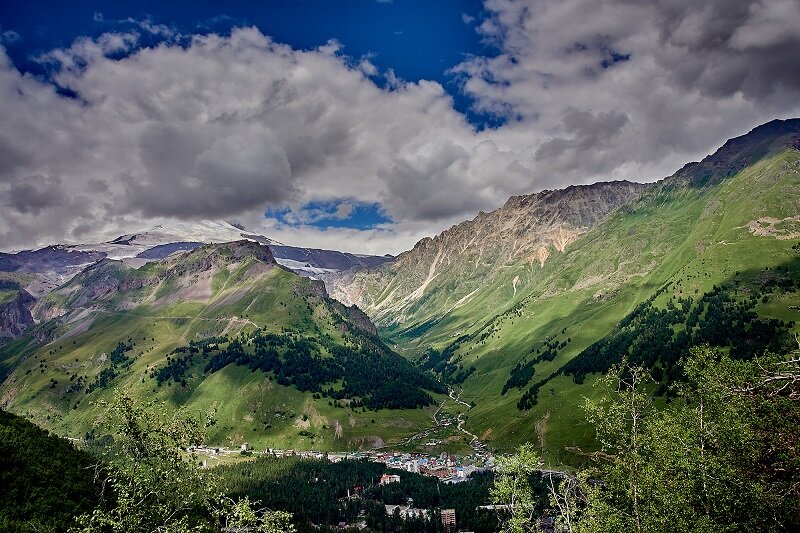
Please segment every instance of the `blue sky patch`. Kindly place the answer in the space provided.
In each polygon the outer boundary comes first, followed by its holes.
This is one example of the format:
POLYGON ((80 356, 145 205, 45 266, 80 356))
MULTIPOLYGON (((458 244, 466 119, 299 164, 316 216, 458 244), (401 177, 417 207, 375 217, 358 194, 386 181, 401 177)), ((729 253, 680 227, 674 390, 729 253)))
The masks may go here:
POLYGON ((304 204, 297 210, 286 208, 267 211, 265 217, 275 219, 282 223, 293 227, 306 225, 322 229, 333 228, 343 228, 363 230, 372 229, 381 225, 393 223, 393 221, 384 211, 380 203, 365 203, 350 199, 339 199, 328 201, 317 201, 304 204))
MULTIPOLYGON (((213 0, 137 0, 64 2, 57 0, 29 0, 5 9, 0 14, 0 33, 5 32, 14 37, 2 42, 18 70, 47 78, 49 68, 36 59, 52 49, 69 47, 79 36, 97 37, 106 32, 135 31, 140 35, 138 46, 153 46, 164 39, 159 30, 167 29, 183 35, 217 33, 227 36, 234 27, 255 26, 263 33, 296 49, 314 49, 334 39, 343 45, 341 53, 356 60, 367 56, 383 75, 391 70, 399 78, 410 81, 431 80, 438 81, 453 98, 455 107, 477 129, 502 125, 506 120, 471 110, 473 100, 462 92, 457 77, 447 71, 472 56, 491 56, 497 53, 475 30, 486 16, 481 0, 453 0, 445 2, 422 0, 369 1, 365 0, 268 0, 260 2, 233 0, 223 3, 213 0)), ((378 86, 385 86, 388 77, 381 75, 371 77, 378 86)))

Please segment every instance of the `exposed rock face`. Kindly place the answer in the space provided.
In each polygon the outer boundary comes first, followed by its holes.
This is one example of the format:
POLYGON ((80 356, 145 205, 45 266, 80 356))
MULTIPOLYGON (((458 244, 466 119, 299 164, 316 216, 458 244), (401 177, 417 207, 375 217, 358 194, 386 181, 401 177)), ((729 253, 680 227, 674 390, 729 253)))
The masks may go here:
POLYGON ((348 307, 335 300, 330 300, 333 302, 334 308, 347 318, 348 322, 343 324, 343 327, 351 326, 359 331, 373 336, 377 336, 378 332, 376 327, 365 313, 355 306, 348 307))
POLYGON ((262 245, 257 242, 245 240, 228 243, 204 245, 182 256, 167 261, 168 267, 162 278, 173 278, 206 271, 218 268, 223 265, 237 263, 249 258, 253 258, 269 265, 276 265, 273 255, 268 246, 262 245))
POLYGON ((458 303, 477 287, 486 284, 497 274, 510 265, 524 264, 541 267, 552 254, 561 252, 584 233, 607 218, 610 213, 637 198, 648 185, 621 181, 599 183, 587 186, 572 186, 565 189, 511 197, 503 207, 452 227, 435 237, 422 239, 413 249, 398 256, 394 262, 375 269, 348 273, 327 277, 328 289, 332 296, 347 304, 355 304, 365 310, 380 325, 404 321, 404 317, 418 309, 436 290, 449 290, 448 301, 458 303))
POLYGON ((22 333, 35 323, 30 310, 36 299, 23 289, 17 288, 17 297, 0 305, 0 343, 14 338, 22 333))
POLYGON ((290 260, 320 268, 336 270, 346 270, 354 268, 369 268, 376 267, 393 259, 391 256, 380 256, 358 255, 350 253, 329 250, 302 248, 272 244, 270 248, 278 260, 290 260))

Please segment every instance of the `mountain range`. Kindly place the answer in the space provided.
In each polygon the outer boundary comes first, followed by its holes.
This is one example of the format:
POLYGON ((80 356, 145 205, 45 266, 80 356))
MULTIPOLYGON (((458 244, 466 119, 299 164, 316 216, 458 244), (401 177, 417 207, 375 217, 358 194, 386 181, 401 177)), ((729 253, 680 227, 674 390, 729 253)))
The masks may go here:
POLYGON ((348 307, 328 297, 322 282, 299 276, 276 262, 268 246, 247 239, 228 243, 206 245, 134 268, 120 260, 102 259, 81 271, 60 287, 37 300, 30 310, 37 323, 0 349, 0 372, 8 374, 2 386, 2 404, 41 424, 72 436, 82 436, 105 411, 100 407, 120 390, 140 398, 159 399, 175 407, 207 410, 217 403, 223 422, 212 436, 219 442, 248 443, 261 446, 349 448, 378 445, 404 431, 424 426, 427 415, 419 408, 429 406, 447 390, 383 344, 370 320, 356 307, 348 307))
POLYGON ((360 307, 375 321, 388 345, 463 391, 462 399, 475 403, 466 427, 500 448, 534 440, 553 462, 574 462, 592 446, 594 435, 580 408, 584 397, 596 397, 603 392, 591 386, 599 374, 624 356, 650 367, 664 397, 680 373, 679 360, 693 344, 708 343, 745 357, 792 347, 800 299, 797 292, 800 263, 800 119, 771 122, 729 142, 700 162, 688 164, 673 175, 653 184, 610 182, 510 198, 505 205, 422 241, 392 262, 373 269, 348 272, 325 278, 331 295, 360 307))
POLYGON ((593 429, 583 420, 582 398, 603 395, 596 378, 624 358, 647 367, 655 377, 658 401, 670 401, 672 387, 681 380, 681 360, 692 346, 708 343, 742 359, 792 348, 800 300, 800 119, 770 122, 728 142, 715 153, 653 184, 612 181, 512 197, 501 207, 424 240, 394 259, 286 246, 226 222, 154 229, 99 244, 60 246, 0 256, 0 335, 9 340, 0 350, 0 404, 59 432, 75 436, 90 429, 103 412, 98 406, 120 389, 191 409, 220 406, 217 440, 278 446, 340 449, 396 443, 427 426, 433 404, 447 402, 447 386, 473 407, 465 414, 466 429, 500 450, 533 440, 552 464, 574 464, 596 448, 593 429))
POLYGON ((0 340, 14 337, 36 322, 29 311, 35 299, 49 293, 65 283, 84 269, 106 258, 123 261, 126 265, 138 267, 152 261, 163 260, 173 254, 192 250, 205 244, 231 242, 244 239, 269 245, 276 262, 303 276, 314 278, 356 268, 374 267, 390 260, 392 256, 371 256, 328 250, 287 246, 259 234, 247 231, 243 226, 228 222, 201 221, 192 223, 177 222, 167 226, 159 225, 148 230, 123 235, 109 241, 95 243, 50 245, 36 250, 25 250, 14 253, 0 253, 0 321, 0 340))

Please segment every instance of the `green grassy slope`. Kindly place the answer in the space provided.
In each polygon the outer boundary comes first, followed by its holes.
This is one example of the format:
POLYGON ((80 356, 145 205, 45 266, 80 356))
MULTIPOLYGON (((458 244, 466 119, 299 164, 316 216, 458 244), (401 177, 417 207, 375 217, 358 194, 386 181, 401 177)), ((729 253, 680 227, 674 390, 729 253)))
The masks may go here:
MULTIPOLYGON (((150 264, 136 271, 110 261, 92 268, 36 304, 40 317, 63 312, 60 317, 47 321, 0 350, 0 360, 10 375, 0 387, 0 402, 8 409, 66 436, 81 436, 105 416, 107 405, 119 390, 141 399, 162 401, 171 406, 203 411, 215 404, 219 410, 219 423, 211 430, 211 443, 234 446, 246 442, 259 447, 334 449, 351 449, 395 441, 428 425, 430 416, 424 409, 378 410, 345 407, 347 400, 334 405, 330 398, 277 383, 274 375, 231 364, 216 372, 204 372, 201 364, 184 386, 172 379, 159 384, 154 375, 175 349, 212 336, 246 339, 255 332, 291 335, 299 339, 362 350, 382 350, 372 326, 363 314, 328 299, 320 283, 302 278, 272 263, 271 257, 258 257, 261 251, 241 250, 234 244, 206 246, 177 260, 150 264), (126 347, 115 364, 115 349, 121 341, 126 347)), ((381 351, 383 357, 405 363, 398 355, 381 351)))
MULTIPOLYGON (((742 296, 773 278, 800 279, 796 245, 800 237, 796 217, 800 212, 800 151, 787 148, 769 152, 763 159, 724 181, 702 188, 689 185, 678 179, 667 180, 567 247, 563 253, 553 255, 540 267, 523 261, 468 302, 432 324, 419 323, 383 330, 390 344, 409 357, 419 358, 430 346, 451 356, 463 369, 476 368, 462 384, 465 400, 478 404, 469 414, 468 428, 505 450, 526 440, 540 443, 550 461, 558 463, 580 460, 573 447, 589 450, 593 445, 593 430, 582 421, 581 400, 604 392, 592 387, 593 375, 579 386, 569 376, 557 375, 541 389, 536 406, 525 412, 516 408, 527 386, 501 394, 514 366, 544 353, 546 341, 559 346, 552 361, 539 360, 528 385, 555 373, 593 343, 611 332, 617 323, 667 283, 672 284, 653 304, 664 307, 670 298, 698 299, 716 286, 737 278, 742 296), (515 295, 512 280, 516 277, 529 279, 515 295)), ((792 290, 774 292, 755 306, 758 315, 788 321, 797 319, 800 295, 792 290)))

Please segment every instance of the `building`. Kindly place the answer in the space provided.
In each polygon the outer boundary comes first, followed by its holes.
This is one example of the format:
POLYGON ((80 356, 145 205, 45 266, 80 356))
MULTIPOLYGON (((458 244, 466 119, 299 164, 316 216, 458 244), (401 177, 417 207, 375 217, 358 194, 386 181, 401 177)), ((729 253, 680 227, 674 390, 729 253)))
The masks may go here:
POLYGON ((419 461, 415 460, 410 460, 403 463, 402 464, 402 468, 407 471, 410 472, 415 473, 419 473, 419 461))
POLYGON ((383 474, 380 479, 380 485, 386 485, 392 483, 400 483, 400 478, 398 475, 388 474, 383 474))
POLYGON ((454 509, 442 509, 441 513, 441 517, 443 526, 445 533, 456 533, 456 517, 454 509))
POLYGON ((481 511, 511 511, 513 508, 513 506, 509 504, 492 504, 490 505, 482 505, 477 507, 476 510, 481 511))
POLYGON ((392 516, 396 514, 403 520, 411 518, 422 519, 427 519, 429 516, 429 510, 416 508, 406 505, 385 505, 385 510, 387 515, 392 516))

